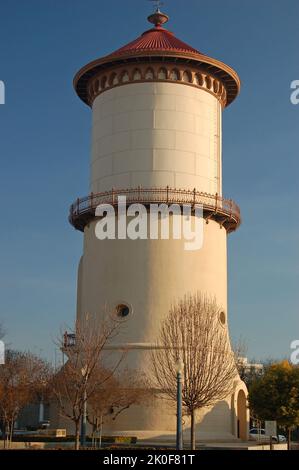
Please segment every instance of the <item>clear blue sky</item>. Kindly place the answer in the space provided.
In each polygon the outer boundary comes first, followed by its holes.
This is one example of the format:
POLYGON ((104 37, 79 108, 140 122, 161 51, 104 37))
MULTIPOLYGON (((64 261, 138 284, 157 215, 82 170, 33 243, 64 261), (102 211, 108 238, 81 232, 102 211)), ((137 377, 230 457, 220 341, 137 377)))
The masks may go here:
MULTIPOLYGON (((148 0, 135 0, 107 2, 95 0, 0 0, 0 79, 6 83, 6 104, 0 107, 0 176, 1 210, 0 251, 0 316, 7 330, 7 340, 14 348, 29 349, 52 359, 54 348, 53 342, 62 324, 72 325, 75 314, 77 265, 82 249, 82 235, 67 224, 68 206, 76 197, 86 195, 88 191, 91 112, 76 96, 72 88, 72 79, 76 71, 89 61, 104 55, 132 40, 149 27, 145 17, 153 10, 148 0)), ((289 342, 299 338, 299 215, 298 207, 299 137, 299 106, 290 105, 290 81, 299 79, 298 40, 299 0, 215 0, 211 2, 196 0, 165 0, 163 8, 172 18, 168 26, 180 38, 198 49, 231 65, 239 72, 243 84, 240 98, 224 112, 224 193, 241 204, 244 225, 229 240, 229 316, 231 333, 234 338, 243 337, 248 343, 250 357, 261 358, 289 356, 289 342)))

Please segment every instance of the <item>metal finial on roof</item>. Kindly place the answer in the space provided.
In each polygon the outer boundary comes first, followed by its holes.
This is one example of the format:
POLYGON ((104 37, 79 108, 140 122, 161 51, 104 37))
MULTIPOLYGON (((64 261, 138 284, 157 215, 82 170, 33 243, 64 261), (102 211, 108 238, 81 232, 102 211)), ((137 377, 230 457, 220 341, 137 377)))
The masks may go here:
POLYGON ((156 26, 154 27, 158 27, 168 22, 169 21, 169 17, 165 14, 163 13, 159 10, 156 11, 156 12, 148 17, 148 21, 153 24, 156 26))
POLYGON ((161 12, 160 8, 162 4, 164 3, 159 0, 148 0, 155 3, 156 4, 156 8, 155 12, 148 17, 148 21, 158 27, 168 22, 169 18, 167 15, 161 12))
POLYGON ((158 11, 160 12, 159 8, 160 10, 160 8, 164 3, 160 0, 148 0, 154 3, 156 7, 156 12, 158 11))

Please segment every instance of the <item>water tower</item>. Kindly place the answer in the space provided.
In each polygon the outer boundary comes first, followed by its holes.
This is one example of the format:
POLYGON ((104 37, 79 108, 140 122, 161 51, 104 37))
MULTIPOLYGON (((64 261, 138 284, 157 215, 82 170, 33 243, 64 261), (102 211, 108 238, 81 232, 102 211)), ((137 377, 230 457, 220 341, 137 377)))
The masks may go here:
MULTIPOLYGON (((158 9, 148 19, 152 26, 138 38, 109 55, 87 64, 75 76, 74 85, 79 98, 92 109, 92 151, 90 167, 90 194, 76 201, 71 208, 70 221, 75 228, 84 233, 84 252, 79 265, 77 312, 78 321, 88 312, 101 317, 105 304, 127 323, 125 330, 112 346, 117 351, 123 347, 130 348, 126 364, 133 369, 147 370, 150 351, 154 346, 162 319, 167 314, 172 303, 187 293, 201 291, 215 296, 223 309, 218 321, 227 329, 227 236, 238 228, 240 221, 240 211, 236 204, 222 195, 222 111, 233 102, 239 93, 240 81, 236 72, 229 66, 204 54, 179 39, 163 25, 170 19, 158 9), (202 204, 204 211, 204 241, 202 249, 195 251, 185 251, 184 240, 98 240, 95 234, 95 209, 101 202, 116 204, 118 195, 126 195, 128 203, 142 203, 148 207, 153 203, 202 204)), ((246 387, 240 380, 233 395, 199 416, 198 435, 200 439, 246 437, 246 387)), ((108 426, 107 431, 149 438, 161 438, 175 434, 175 417, 173 411, 156 402, 150 407, 131 408, 108 426)))

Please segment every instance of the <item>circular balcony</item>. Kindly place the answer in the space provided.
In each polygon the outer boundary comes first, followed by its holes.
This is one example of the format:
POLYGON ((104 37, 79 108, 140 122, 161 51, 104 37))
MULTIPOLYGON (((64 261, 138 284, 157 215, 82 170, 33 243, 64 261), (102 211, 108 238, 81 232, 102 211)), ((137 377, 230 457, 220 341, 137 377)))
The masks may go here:
POLYGON ((202 204, 204 217, 207 223, 212 219, 216 221, 230 233, 236 230, 239 226, 241 222, 240 210, 238 206, 234 201, 225 199, 216 194, 215 195, 199 192, 195 189, 192 191, 189 190, 175 189, 169 187, 163 188, 153 188, 147 189, 139 187, 138 188, 120 189, 113 189, 110 191, 99 193, 92 193, 88 196, 80 199, 73 203, 70 208, 69 221, 77 230, 84 231, 85 226, 91 222, 94 218, 96 209, 100 204, 109 204, 117 209, 119 196, 126 196, 126 205, 137 203, 142 204, 148 208, 153 204, 177 204, 181 206, 188 205, 193 206, 202 204))

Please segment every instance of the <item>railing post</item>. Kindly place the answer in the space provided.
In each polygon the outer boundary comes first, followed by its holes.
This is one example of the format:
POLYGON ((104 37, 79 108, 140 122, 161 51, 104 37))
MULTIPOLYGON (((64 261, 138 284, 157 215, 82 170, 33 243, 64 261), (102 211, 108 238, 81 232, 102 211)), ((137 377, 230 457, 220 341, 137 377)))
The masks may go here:
POLYGON ((194 188, 193 193, 193 205, 195 208, 196 200, 196 188, 194 188))
POLYGON ((112 204, 114 207, 114 188, 112 188, 112 204))
POLYGON ((77 198, 77 203, 76 214, 79 215, 80 204, 80 200, 81 199, 77 198))
POLYGON ((166 201, 168 205, 169 202, 169 187, 167 184, 167 196, 166 201))
POLYGON ((218 193, 216 193, 215 198, 215 212, 217 212, 218 204, 218 193))
POLYGON ((141 187, 139 184, 138 189, 138 203, 140 200, 141 191, 141 187))
POLYGON ((90 208, 93 209, 93 197, 94 193, 92 191, 90 194, 90 208))
POLYGON ((67 345, 68 335, 66 330, 63 335, 64 341, 63 339, 64 343, 64 348, 67 348, 68 344, 67 345))

